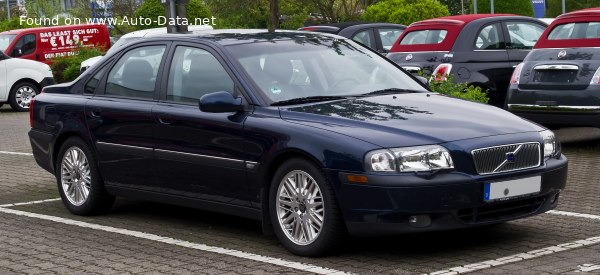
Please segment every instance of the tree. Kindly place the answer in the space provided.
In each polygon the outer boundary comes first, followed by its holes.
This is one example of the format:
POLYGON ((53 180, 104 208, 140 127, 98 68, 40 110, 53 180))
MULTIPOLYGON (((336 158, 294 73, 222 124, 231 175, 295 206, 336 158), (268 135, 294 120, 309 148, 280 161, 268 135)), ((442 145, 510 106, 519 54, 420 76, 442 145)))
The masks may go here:
POLYGON ((440 0, 441 3, 446 5, 448 8, 451 15, 456 15, 463 14, 463 7, 464 9, 464 14, 469 14, 470 12, 470 8, 472 4, 472 0, 440 0))
MULTIPOLYGON (((135 11, 134 16, 136 18, 149 18, 153 20, 152 24, 147 25, 137 24, 136 27, 138 29, 144 29, 160 27, 166 27, 164 26, 159 26, 156 20, 159 16, 165 16, 165 7, 162 5, 160 0, 147 0, 135 11)), ((190 24, 193 24, 197 18, 207 18, 211 17, 210 13, 207 7, 199 0, 191 0, 187 6, 187 17, 190 24)))
MULTIPOLYGON (((533 17, 534 15, 533 8, 531 0, 513 0, 509 1, 501 0, 494 0, 494 13, 504 13, 515 14, 533 17)), ((478 13, 491 13, 491 4, 490 0, 477 0, 477 9, 478 13)))
MULTIPOLYGON (((600 7, 600 0, 566 0, 565 4, 566 12, 569 12, 586 8, 596 7, 600 7)), ((562 0, 546 0, 546 12, 545 17, 549 17, 551 18, 556 17, 562 13, 562 0)))
POLYGON ((279 28, 279 7, 278 0, 270 0, 270 20, 269 31, 273 33, 274 30, 279 28))
POLYGON ((368 7, 362 17, 365 21, 382 22, 387 22, 408 25, 413 22, 422 20, 450 15, 447 6, 436 0, 383 0, 368 7))

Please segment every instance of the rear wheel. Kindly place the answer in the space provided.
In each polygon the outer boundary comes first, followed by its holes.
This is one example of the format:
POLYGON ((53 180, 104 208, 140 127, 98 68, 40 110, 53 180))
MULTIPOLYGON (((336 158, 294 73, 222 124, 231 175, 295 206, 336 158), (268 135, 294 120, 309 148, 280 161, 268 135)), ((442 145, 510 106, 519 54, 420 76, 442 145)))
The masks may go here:
POLYGON ((22 82, 15 85, 11 90, 9 97, 9 103, 13 110, 23 112, 28 111, 32 100, 39 92, 37 86, 30 82, 22 82))
POLYGON ((270 189, 270 211, 275 233, 281 243, 292 253, 303 256, 321 256, 334 249, 345 233, 345 229, 331 184, 327 180, 320 169, 308 161, 301 159, 293 159, 284 163, 276 172, 270 189))
POLYGON ((105 189, 97 167, 95 158, 85 142, 78 138, 69 138, 63 143, 57 159, 56 177, 59 191, 64 204, 71 213, 78 215, 92 215, 101 213, 109 210, 114 201, 114 196, 109 195, 105 189))

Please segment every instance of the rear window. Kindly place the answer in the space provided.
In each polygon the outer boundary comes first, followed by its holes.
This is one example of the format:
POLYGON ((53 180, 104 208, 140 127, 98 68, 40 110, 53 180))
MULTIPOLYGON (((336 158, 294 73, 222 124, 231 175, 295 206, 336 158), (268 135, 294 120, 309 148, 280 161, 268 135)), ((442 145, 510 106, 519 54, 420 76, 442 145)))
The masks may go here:
POLYGON ((580 39, 593 39, 600 38, 600 22, 580 22, 576 23, 568 23, 555 26, 548 36, 548 40, 557 40, 580 39))
POLYGON ((405 35, 401 41, 399 45, 405 45, 426 44, 440 44, 445 38, 448 32, 447 30, 436 30, 432 29, 430 30, 419 30, 410 32, 405 35))

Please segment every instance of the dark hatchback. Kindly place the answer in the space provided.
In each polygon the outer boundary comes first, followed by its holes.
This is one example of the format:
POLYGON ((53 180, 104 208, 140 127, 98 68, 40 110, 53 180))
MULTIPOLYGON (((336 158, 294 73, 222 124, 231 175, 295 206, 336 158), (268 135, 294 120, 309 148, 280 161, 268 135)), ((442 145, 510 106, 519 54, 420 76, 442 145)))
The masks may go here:
POLYGON ((522 62, 539 38, 546 27, 545 23, 533 18, 506 14, 476 14, 472 15, 461 15, 430 19, 414 23, 409 26, 394 45, 387 57, 395 62, 411 73, 421 72, 427 75, 433 75, 436 80, 445 80, 447 75, 451 75, 454 82, 465 82, 489 91, 490 104, 500 107, 504 105, 510 77, 516 65, 522 62))
POLYGON ((487 225, 543 213, 556 207, 559 195, 566 183, 567 163, 552 132, 500 109, 430 93, 420 82, 380 55, 342 37, 317 33, 245 31, 212 31, 201 35, 173 35, 136 42, 109 56, 71 83, 47 87, 32 106, 30 138, 34 156, 39 165, 56 175, 59 192, 66 207, 74 214, 89 215, 109 210, 116 195, 201 208, 261 220, 265 232, 274 232, 285 247, 299 255, 319 256, 335 246, 345 234, 370 235, 429 231, 487 225))
POLYGON ((346 23, 338 23, 309 26, 300 28, 297 30, 320 32, 334 34, 349 38, 362 44, 382 54, 387 54, 390 50, 395 42, 406 28, 406 25, 387 23, 372 23, 348 22, 346 23))
POLYGON ((554 127, 569 126, 587 126, 600 127, 600 47, 600 7, 572 12, 559 16, 547 29, 523 63, 519 64, 511 79, 507 100, 507 109, 518 115, 542 124, 554 127))

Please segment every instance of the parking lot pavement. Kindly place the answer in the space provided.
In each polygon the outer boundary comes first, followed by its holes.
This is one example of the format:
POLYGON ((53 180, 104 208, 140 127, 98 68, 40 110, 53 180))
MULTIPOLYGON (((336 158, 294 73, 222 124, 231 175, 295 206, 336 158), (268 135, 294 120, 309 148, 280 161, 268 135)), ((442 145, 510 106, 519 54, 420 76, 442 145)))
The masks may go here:
MULTIPOLYGON (((473 229, 379 238, 353 238, 343 244, 339 252, 332 256, 315 259, 298 257, 290 254, 272 237, 262 235, 260 223, 236 217, 173 206, 120 199, 109 214, 92 217, 73 216, 57 201, 0 208, 0 270, 22 273, 41 273, 49 271, 59 273, 136 273, 140 272, 179 273, 302 273, 301 269, 285 267, 235 256, 188 248, 136 236, 142 234, 186 241, 192 244, 212 246, 281 259, 301 266, 307 264, 346 272, 372 274, 408 274, 437 272, 449 274, 462 270, 491 274, 521 273, 564 273, 577 272, 600 273, 600 269, 594 269, 600 262, 600 220, 592 218, 600 215, 600 198, 597 194, 600 184, 600 148, 596 139, 565 144, 564 152, 570 160, 568 186, 563 193, 557 210, 569 215, 547 214, 497 225, 473 229), (118 233, 124 229, 139 233, 129 234, 118 233), (89 227, 77 226, 78 221, 86 222, 89 227), (496 266, 480 264, 496 260, 496 266), (10 214, 12 210, 27 214, 22 215, 10 214), (535 257, 513 257, 516 255, 534 255, 535 257), (112 230, 99 230, 100 226, 106 226, 112 230)), ((0 205, 12 203, 57 198, 56 184, 53 176, 37 166, 31 156, 0 153, 0 205)), ((27 136, 28 118, 26 113, 14 113, 3 108, 0 112, 0 151, 17 152, 30 152, 27 136)))

